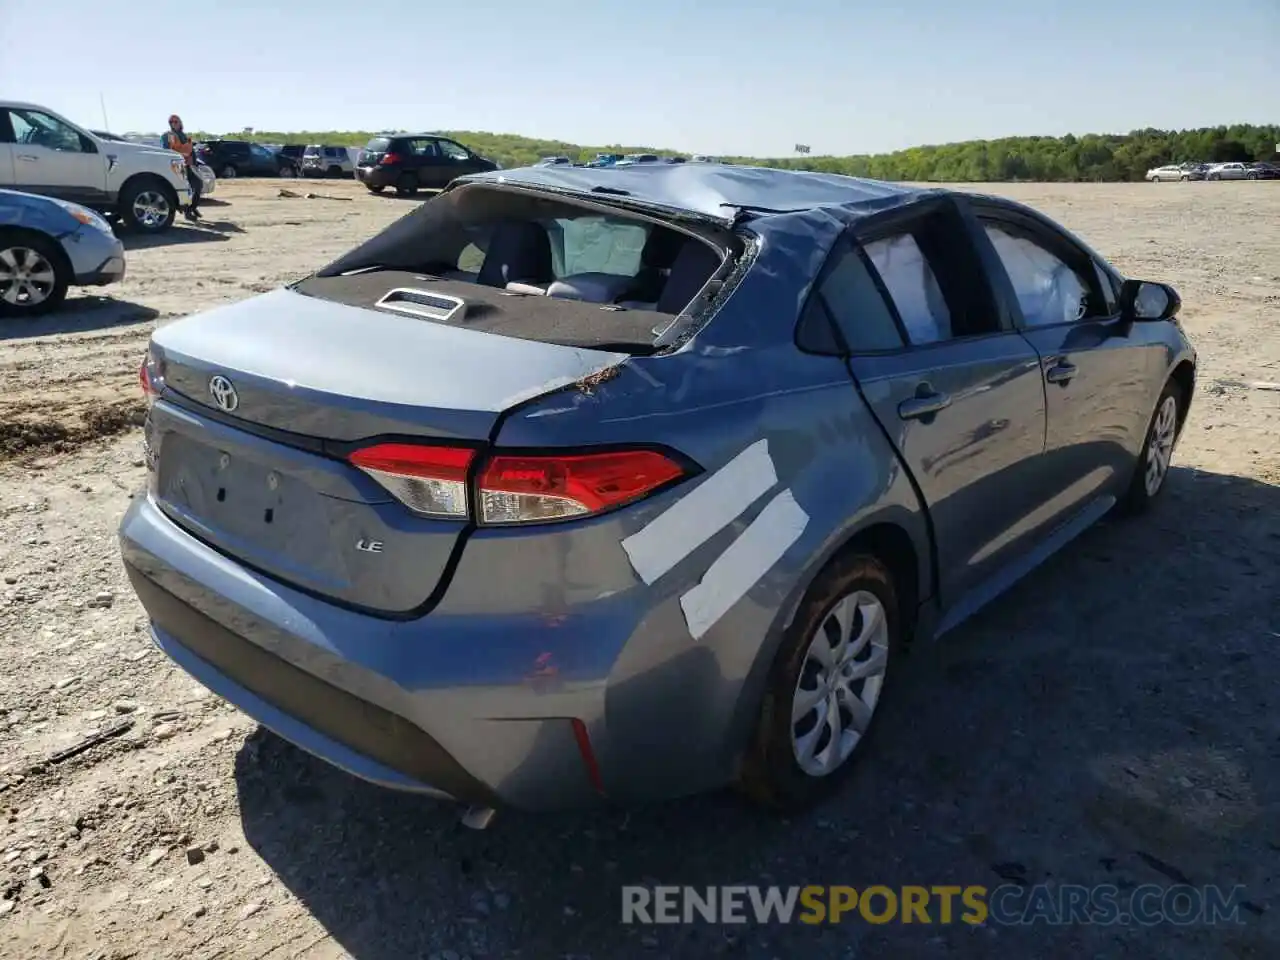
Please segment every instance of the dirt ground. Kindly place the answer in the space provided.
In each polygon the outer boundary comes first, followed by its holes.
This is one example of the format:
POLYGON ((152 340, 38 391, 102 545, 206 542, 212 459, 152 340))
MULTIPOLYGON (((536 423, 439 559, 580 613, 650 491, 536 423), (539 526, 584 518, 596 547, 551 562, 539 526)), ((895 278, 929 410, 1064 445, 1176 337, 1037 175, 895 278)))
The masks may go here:
POLYGON ((1280 956, 1280 710, 1280 393, 1266 386, 1280 382, 1280 183, 991 186, 1061 219, 1131 275, 1174 282, 1184 297, 1183 319, 1200 352, 1200 385, 1164 502, 1149 518, 1097 528, 943 643, 916 650, 866 759, 841 795, 813 815, 788 823, 764 818, 725 795, 638 810, 541 817, 504 813, 482 834, 458 827, 455 810, 367 786, 292 749, 193 683, 153 649, 118 560, 115 525, 143 482, 136 369, 150 331, 171 318, 270 289, 314 269, 411 208, 413 201, 371 197, 351 182, 286 185, 348 199, 279 198, 280 182, 221 182, 202 228, 183 225, 157 241, 129 240, 129 277, 105 297, 74 294, 62 312, 0 335, 0 957, 362 960, 665 957, 1158 957, 1162 960, 1280 956), (996 884, 1013 882, 1245 885, 1248 901, 1237 926, 993 927, 845 924, 835 928, 620 925, 620 884, 996 884), (71 757, 59 754, 97 732, 104 739, 71 757))

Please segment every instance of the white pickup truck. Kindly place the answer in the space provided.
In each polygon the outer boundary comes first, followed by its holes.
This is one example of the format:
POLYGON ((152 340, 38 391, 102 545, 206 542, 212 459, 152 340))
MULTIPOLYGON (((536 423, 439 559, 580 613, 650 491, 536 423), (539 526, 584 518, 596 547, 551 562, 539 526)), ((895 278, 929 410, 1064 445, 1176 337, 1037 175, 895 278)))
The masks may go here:
POLYGON ((190 193, 181 156, 174 152, 138 144, 103 140, 46 108, 28 103, 0 101, 0 187, 50 196, 82 204, 122 220, 127 226, 151 234, 169 229, 180 206, 188 202, 190 193))

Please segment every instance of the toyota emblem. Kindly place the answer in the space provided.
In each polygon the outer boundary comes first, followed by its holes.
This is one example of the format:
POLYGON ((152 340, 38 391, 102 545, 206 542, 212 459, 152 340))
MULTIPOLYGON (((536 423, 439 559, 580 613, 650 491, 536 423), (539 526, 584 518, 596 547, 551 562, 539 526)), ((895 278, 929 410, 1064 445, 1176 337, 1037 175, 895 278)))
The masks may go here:
POLYGON ((229 413, 237 408, 239 400, 237 392, 229 379, 221 375, 215 375, 209 382, 209 392, 217 406, 224 411, 229 413))

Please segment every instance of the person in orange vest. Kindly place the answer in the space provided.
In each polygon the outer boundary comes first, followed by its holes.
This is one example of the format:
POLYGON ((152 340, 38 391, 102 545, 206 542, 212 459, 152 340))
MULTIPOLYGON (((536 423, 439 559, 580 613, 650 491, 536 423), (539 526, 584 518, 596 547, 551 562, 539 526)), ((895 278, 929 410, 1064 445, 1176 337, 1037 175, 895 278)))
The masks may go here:
POLYGON ((180 153, 184 160, 186 174, 191 192, 191 201, 184 212, 187 220, 196 221, 202 219, 197 208, 203 184, 195 168, 194 145, 190 137, 185 134, 181 118, 175 114, 169 117, 169 130, 162 136, 162 147, 180 153))

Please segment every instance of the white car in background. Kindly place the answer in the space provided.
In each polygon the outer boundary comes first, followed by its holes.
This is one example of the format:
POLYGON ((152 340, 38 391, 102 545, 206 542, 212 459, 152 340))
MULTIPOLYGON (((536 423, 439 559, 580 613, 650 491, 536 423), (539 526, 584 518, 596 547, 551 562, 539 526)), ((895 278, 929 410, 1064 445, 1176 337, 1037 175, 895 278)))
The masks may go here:
POLYGON ((123 221, 127 226, 148 234, 168 230, 179 207, 189 202, 190 192, 182 159, 177 153, 125 141, 103 140, 44 107, 35 104, 0 100, 0 186, 77 203, 123 221))
POLYGON ((1162 182, 1195 180, 1204 179, 1203 170, 1196 164, 1184 163, 1182 164, 1169 164, 1148 170, 1144 178, 1149 182, 1158 183, 1162 182))

